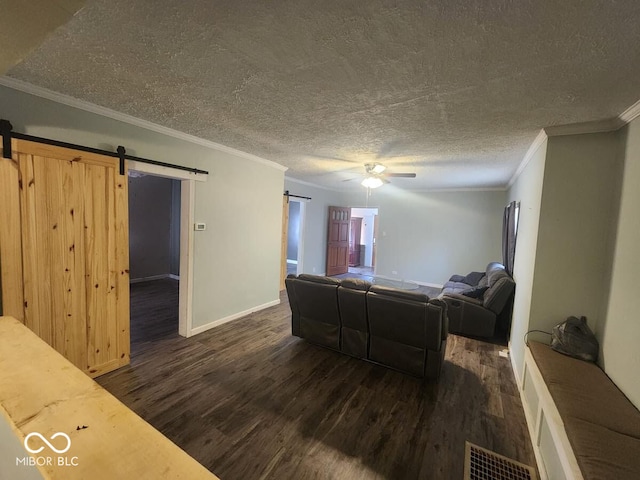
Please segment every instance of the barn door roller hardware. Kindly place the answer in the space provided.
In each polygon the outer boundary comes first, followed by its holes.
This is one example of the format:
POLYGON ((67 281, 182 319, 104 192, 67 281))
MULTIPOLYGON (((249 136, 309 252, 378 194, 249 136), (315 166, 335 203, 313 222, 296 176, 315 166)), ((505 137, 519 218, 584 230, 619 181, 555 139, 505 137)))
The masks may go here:
POLYGON ((303 196, 292 194, 290 194, 289 190, 287 190, 282 194, 287 197, 287 202, 288 202, 290 197, 297 198, 299 198, 307 200, 311 200, 311 197, 303 196))
POLYGON ((119 158, 120 162, 119 171, 122 176, 125 173, 124 160, 130 160, 164 167, 168 167, 197 174, 208 174, 209 172, 195 168, 172 164, 164 162, 147 159, 126 154, 126 149, 122 146, 118 146, 117 152, 113 152, 105 150, 74 144, 30 135, 21 133, 13 132, 13 127, 9 121, 2 119, 0 122, 0 132, 3 138, 3 158, 12 158, 11 145, 11 139, 14 138, 55 146, 93 153, 106 156, 119 158))
POLYGON ((13 126, 8 120, 0 120, 0 133, 3 139, 2 143, 3 153, 3 158, 11 159, 12 157, 11 139, 13 126))

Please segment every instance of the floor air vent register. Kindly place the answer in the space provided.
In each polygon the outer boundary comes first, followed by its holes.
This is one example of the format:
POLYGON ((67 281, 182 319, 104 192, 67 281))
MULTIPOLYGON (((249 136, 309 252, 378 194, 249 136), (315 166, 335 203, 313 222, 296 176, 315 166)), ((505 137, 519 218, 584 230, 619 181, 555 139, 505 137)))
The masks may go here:
POLYGON ((464 480, 537 480, 537 475, 533 468, 468 442, 466 442, 465 453, 464 480))

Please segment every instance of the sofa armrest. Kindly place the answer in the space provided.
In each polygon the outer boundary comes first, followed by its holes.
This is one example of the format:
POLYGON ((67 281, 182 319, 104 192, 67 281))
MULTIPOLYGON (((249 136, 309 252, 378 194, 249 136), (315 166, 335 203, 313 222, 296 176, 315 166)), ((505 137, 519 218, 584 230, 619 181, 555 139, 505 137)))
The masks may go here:
POLYGON ((447 294, 440 297, 447 305, 447 310, 449 321, 449 332, 475 336, 492 336, 495 330, 496 316, 491 310, 485 309, 481 300, 475 299, 458 294, 447 294))

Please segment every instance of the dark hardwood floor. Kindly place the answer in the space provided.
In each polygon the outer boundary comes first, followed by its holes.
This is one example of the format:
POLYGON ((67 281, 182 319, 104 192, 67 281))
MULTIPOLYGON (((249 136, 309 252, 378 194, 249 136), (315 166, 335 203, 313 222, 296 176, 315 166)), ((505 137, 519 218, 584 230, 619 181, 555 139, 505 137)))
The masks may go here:
POLYGON ((282 479, 462 479, 465 439, 529 465, 536 465, 509 359, 497 356, 502 346, 450 334, 440 384, 426 384, 418 379, 319 347, 290 335, 290 311, 284 291, 281 304, 186 339, 177 335, 177 298, 177 285, 169 281, 132 286, 132 364, 97 379, 105 388, 223 480, 275 478, 282 479))

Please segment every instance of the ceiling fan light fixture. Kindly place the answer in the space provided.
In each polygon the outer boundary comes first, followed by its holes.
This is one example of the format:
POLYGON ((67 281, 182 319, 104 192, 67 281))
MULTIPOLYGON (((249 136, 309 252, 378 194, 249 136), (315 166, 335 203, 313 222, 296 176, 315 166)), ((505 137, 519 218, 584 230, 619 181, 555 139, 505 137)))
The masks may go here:
POLYGON ((371 172, 375 174, 379 174, 385 171, 386 170, 386 166, 383 165, 378 163, 374 163, 371 169, 371 172))
POLYGON ((375 176, 367 176, 361 183, 362 186, 369 188, 377 188, 383 185, 383 181, 379 178, 375 176))

